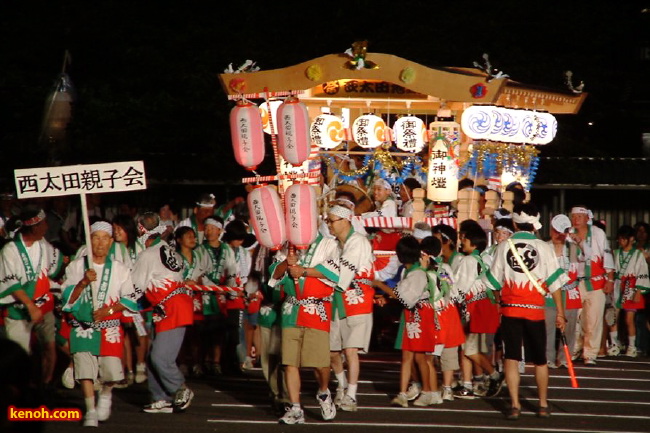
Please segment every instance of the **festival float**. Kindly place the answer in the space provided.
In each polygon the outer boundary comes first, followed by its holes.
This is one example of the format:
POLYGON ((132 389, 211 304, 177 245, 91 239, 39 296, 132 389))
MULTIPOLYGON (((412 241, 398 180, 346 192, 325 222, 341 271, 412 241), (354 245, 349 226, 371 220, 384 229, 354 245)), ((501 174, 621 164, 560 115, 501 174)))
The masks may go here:
POLYGON ((372 209, 373 202, 365 191, 377 177, 385 179, 399 196, 399 190, 406 177, 415 177, 425 187, 414 192, 414 212, 412 218, 358 217, 364 226, 388 229, 411 229, 416 222, 424 220, 432 226, 441 222, 454 226, 467 218, 487 222, 497 206, 512 208, 513 193, 504 189, 512 182, 519 182, 528 193, 538 168, 540 148, 554 140, 558 126, 556 114, 577 114, 587 95, 579 89, 558 90, 523 84, 492 68, 487 55, 472 67, 428 67, 393 55, 367 52, 366 42, 357 42, 345 54, 332 54, 280 69, 261 71, 249 60, 236 71, 231 67, 219 77, 227 97, 235 103, 231 116, 232 143, 237 162, 252 172, 242 182, 268 191, 265 184, 276 184, 277 198, 251 203, 252 217, 261 219, 253 227, 268 226, 267 214, 279 228, 277 203, 284 204, 285 226, 271 244, 275 247, 288 233, 290 242, 303 248, 315 235, 316 202, 325 203, 332 191, 348 188, 357 198, 357 215, 372 209), (479 192, 471 188, 459 190, 458 183, 464 177, 487 187, 483 202, 479 205, 479 192), (276 174, 258 174, 255 167, 266 157, 275 159, 276 174), (272 155, 264 155, 265 148, 272 148, 272 155))

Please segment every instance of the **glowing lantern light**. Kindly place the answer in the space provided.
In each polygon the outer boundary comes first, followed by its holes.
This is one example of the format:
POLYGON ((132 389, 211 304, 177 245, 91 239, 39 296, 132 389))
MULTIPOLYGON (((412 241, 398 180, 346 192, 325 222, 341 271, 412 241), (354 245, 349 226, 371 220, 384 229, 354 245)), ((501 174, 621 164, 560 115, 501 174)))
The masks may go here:
POLYGON ((309 134, 309 119, 307 107, 295 97, 288 98, 278 107, 276 121, 278 125, 278 150, 285 160, 294 165, 300 165, 309 158, 311 144, 309 134))
POLYGON ((258 107, 254 104, 248 101, 239 101, 230 114, 230 123, 232 143, 236 161, 247 169, 253 171, 263 160, 265 155, 265 151, 263 129, 258 107))
POLYGON ((491 117, 490 112, 493 107, 483 106, 478 106, 474 105, 469 107, 463 111, 461 118, 461 125, 463 133, 470 138, 478 140, 482 140, 487 139, 491 128, 491 117))
POLYGON ((422 150, 426 141, 426 127, 424 123, 420 118, 413 116, 405 116, 398 119, 393 126, 394 139, 397 147, 403 151, 416 153, 422 150))
POLYGON ((286 228, 288 241, 299 249, 306 249, 314 242, 318 234, 317 215, 318 217, 317 204, 317 197, 315 188, 305 183, 296 183, 288 188, 285 193, 286 228))
POLYGON ((268 102, 263 102, 259 107, 260 115, 262 119, 263 129, 265 133, 270 134, 277 134, 277 112, 278 108, 283 102, 275 99, 268 102), (272 119, 273 129, 271 129, 271 115, 272 119))
POLYGON ((280 198, 275 188, 265 184, 254 189, 248 194, 247 202, 255 235, 260 244, 270 249, 279 249, 286 241, 286 231, 280 198))
POLYGON ((434 201, 447 202, 453 201, 457 199, 458 192, 457 165, 456 160, 449 155, 449 151, 442 138, 438 137, 435 141, 430 151, 427 184, 427 198, 434 201))
POLYGON ((371 114, 366 114, 357 118, 354 122, 352 127, 354 140, 360 147, 367 148, 375 148, 381 145, 385 141, 384 136, 385 124, 381 117, 371 114))
POLYGON ((321 114, 316 117, 312 123, 310 129, 310 135, 313 144, 324 149, 333 149, 340 145, 345 137, 343 123, 341 119, 331 114, 321 114))

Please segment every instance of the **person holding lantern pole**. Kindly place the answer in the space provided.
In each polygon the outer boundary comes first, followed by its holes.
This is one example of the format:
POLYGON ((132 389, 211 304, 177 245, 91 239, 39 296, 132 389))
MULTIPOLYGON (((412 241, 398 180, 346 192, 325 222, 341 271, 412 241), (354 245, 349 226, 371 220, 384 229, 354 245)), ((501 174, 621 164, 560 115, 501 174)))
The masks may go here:
POLYGON ((281 309, 282 345, 281 353, 290 404, 279 422, 285 424, 304 424, 304 414, 300 404, 300 389, 301 385, 299 367, 313 368, 316 374, 318 389, 316 397, 321 407, 321 413, 324 420, 332 420, 336 415, 336 409, 328 387, 330 372, 329 338, 333 284, 324 277, 325 263, 338 261, 338 248, 336 240, 319 235, 308 249, 295 251, 289 250, 288 254, 279 252, 270 268, 271 277, 268 284, 276 290, 283 289, 285 296, 281 309))
POLYGON ((110 416, 112 401, 112 389, 115 383, 124 379, 121 357, 122 357, 124 332, 120 325, 120 318, 125 310, 138 311, 137 301, 138 293, 134 288, 129 268, 121 262, 112 260, 109 256, 113 231, 111 224, 104 221, 99 221, 90 226, 90 234, 92 255, 91 266, 86 256, 82 256, 70 263, 66 270, 62 300, 64 305, 63 310, 72 313, 72 331, 70 335, 70 350, 73 358, 75 379, 80 382, 87 410, 84 420, 84 426, 97 427, 99 421, 106 421, 110 416), (103 383, 96 407, 94 395, 93 382, 99 377, 103 383))
POLYGON ((548 393, 548 368, 546 355, 545 302, 546 293, 551 292, 557 308, 556 327, 563 332, 566 322, 560 289, 568 280, 565 271, 559 264, 552 247, 535 236, 534 231, 539 230, 541 226, 539 213, 533 204, 527 203, 515 206, 513 217, 516 233, 508 240, 499 244, 494 252, 494 260, 484 279, 489 289, 496 291, 501 304, 501 333, 505 350, 505 370, 507 386, 511 399, 511 407, 505 417, 509 420, 516 420, 520 418, 521 406, 519 395, 520 374, 517 366, 522 358, 522 343, 525 347, 526 358, 535 365, 535 377, 537 385, 539 401, 538 417, 548 418, 551 413, 547 397, 548 393))
POLYGON ((329 209, 327 219, 328 228, 338 241, 341 252, 338 261, 331 260, 325 263, 321 274, 336 285, 333 300, 333 314, 330 335, 331 364, 339 384, 335 400, 342 411, 357 411, 356 394, 360 369, 359 352, 365 353, 368 349, 372 330, 372 316, 374 301, 374 290, 371 283, 374 278, 372 247, 367 238, 353 230, 351 220, 353 214, 350 209, 337 204, 329 209), (343 367, 341 352, 345 352, 349 375, 346 377, 343 367), (343 391, 347 381, 347 391, 343 391))

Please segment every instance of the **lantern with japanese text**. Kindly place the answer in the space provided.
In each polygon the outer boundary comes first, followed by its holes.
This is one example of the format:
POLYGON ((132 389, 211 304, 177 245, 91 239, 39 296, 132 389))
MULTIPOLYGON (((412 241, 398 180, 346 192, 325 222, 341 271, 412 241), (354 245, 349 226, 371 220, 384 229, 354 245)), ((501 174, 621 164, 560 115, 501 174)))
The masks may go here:
POLYGON ((318 234, 317 215, 318 217, 316 191, 313 187, 305 183, 296 183, 288 188, 285 193, 285 210, 286 228, 288 241, 299 249, 306 249, 314 242, 318 234))
POLYGON ((254 188, 249 194, 247 199, 250 216, 250 220, 252 224, 255 235, 260 244, 270 249, 275 250, 280 248, 286 241, 286 230, 280 198, 275 188, 268 185, 265 185, 254 188))
POLYGON ((294 165, 300 165, 309 158, 311 143, 309 132, 309 118, 306 106, 295 97, 288 97, 278 108, 277 113, 277 117, 273 120, 277 122, 278 138, 278 150, 285 160, 294 165))
POLYGON ((398 119, 393 126, 394 140, 398 149, 408 152, 412 152, 416 153, 422 150, 426 141, 426 128, 424 123, 420 118, 413 116, 405 116, 398 119))
POLYGON ((242 100, 237 103, 230 113, 230 123, 232 143, 236 161, 247 169, 253 171, 263 161, 265 154, 265 148, 262 122, 258 107, 249 101, 242 100))
POLYGON ((458 192, 457 167, 457 162, 449 153, 448 148, 442 137, 437 137, 430 151, 427 184, 427 196, 430 200, 444 202, 448 202, 456 200, 458 192))
POLYGON ((262 119, 263 129, 265 133, 270 134, 277 134, 277 112, 278 108, 282 103, 282 101, 277 99, 272 99, 267 102, 263 102, 259 107, 260 115, 262 119), (273 125, 273 129, 271 129, 271 124, 273 125))
POLYGON ((330 114, 322 114, 315 117, 310 128, 310 135, 313 144, 323 149, 333 149, 340 145, 345 137, 342 120, 337 116, 330 114))
POLYGON ((360 147, 367 148, 375 148, 380 146, 385 140, 385 131, 386 125, 382 118, 373 114, 366 114, 357 118, 354 122, 352 128, 354 140, 360 147))

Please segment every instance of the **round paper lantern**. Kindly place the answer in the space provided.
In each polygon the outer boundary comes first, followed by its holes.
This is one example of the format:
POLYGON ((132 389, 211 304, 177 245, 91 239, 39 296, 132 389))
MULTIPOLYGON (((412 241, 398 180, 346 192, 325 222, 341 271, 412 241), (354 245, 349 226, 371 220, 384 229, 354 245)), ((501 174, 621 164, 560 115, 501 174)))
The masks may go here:
POLYGON ((324 149, 333 149, 340 145, 345 137, 342 120, 336 116, 331 114, 322 114, 317 116, 312 123, 310 129, 310 135, 313 144, 324 149))
POLYGON ((259 107, 260 115, 262 119, 263 129, 265 133, 270 134, 277 134, 277 113, 278 107, 282 104, 282 100, 269 100, 271 101, 261 103, 259 107), (271 115, 272 117, 273 129, 271 129, 271 115))
POLYGON ((384 132, 386 125, 381 117, 371 114, 366 114, 357 118, 354 122, 352 128, 354 140, 360 147, 367 148, 375 148, 381 145, 385 141, 384 132))
POLYGON ((475 105, 469 107, 463 111, 461 118, 461 127, 464 134, 472 139, 481 140, 488 139, 491 127, 491 117, 490 112, 493 107, 489 106, 479 106, 475 105))
POLYGON ((295 97, 289 97, 278 107, 277 116, 274 120, 277 122, 278 138, 278 151, 288 162, 294 165, 300 165, 309 158, 311 143, 309 135, 309 119, 307 107, 295 97))
POLYGON ((286 241, 286 232, 281 203, 280 198, 275 188, 265 185, 254 188, 248 195, 247 201, 250 214, 250 218, 256 238, 261 245, 274 250, 279 249, 286 241))
POLYGON ((397 148, 404 151, 417 153, 422 150, 426 142, 426 127, 424 123, 420 118, 413 116, 405 116, 398 119, 393 126, 393 130, 394 138, 397 148))
POLYGON ((230 113, 230 123, 232 143, 236 161, 247 169, 253 171, 263 161, 265 154, 264 137, 262 123, 258 107, 254 104, 248 101, 239 101, 230 113))
POLYGON ((315 241, 318 234, 317 215, 318 217, 317 204, 317 196, 315 188, 305 183, 298 183, 290 186, 285 192, 285 198, 286 228, 288 241, 299 249, 306 249, 315 241))

